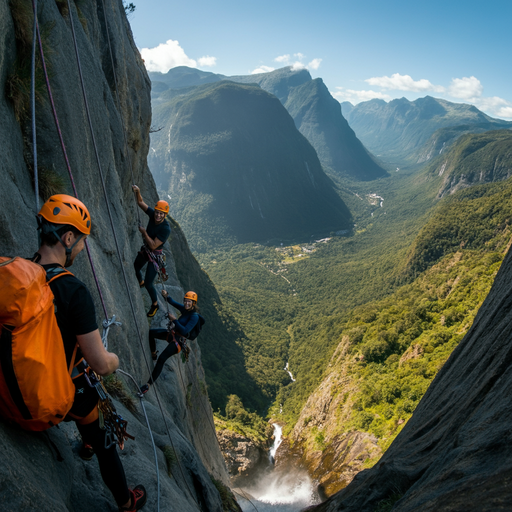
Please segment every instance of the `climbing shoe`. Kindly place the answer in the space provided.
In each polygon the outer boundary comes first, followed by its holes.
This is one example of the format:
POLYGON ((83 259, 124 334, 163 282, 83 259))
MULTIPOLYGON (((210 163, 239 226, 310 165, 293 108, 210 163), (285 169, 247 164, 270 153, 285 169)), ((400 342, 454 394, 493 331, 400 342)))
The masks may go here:
POLYGON ((143 288, 145 286, 145 282, 143 281, 139 283, 140 288, 143 288))
POLYGON ((91 445, 84 443, 81 448, 79 452, 79 455, 83 460, 87 461, 91 460, 94 455, 94 451, 91 445))
POLYGON ((157 351, 153 351, 155 352, 151 352, 152 360, 155 361, 159 358, 158 357, 159 352, 157 351))
POLYGON ((147 317, 154 317, 156 313, 159 308, 159 306, 157 303, 156 305, 152 304, 150 309, 147 314, 147 317))
POLYGON ((149 385, 147 384, 144 385, 140 387, 140 392, 142 395, 146 394, 149 390, 149 385))
POLYGON ((143 485, 137 485, 133 490, 129 489, 131 501, 130 508, 124 508, 120 507, 118 511, 131 512, 135 512, 143 508, 146 502, 147 496, 146 491, 143 485))

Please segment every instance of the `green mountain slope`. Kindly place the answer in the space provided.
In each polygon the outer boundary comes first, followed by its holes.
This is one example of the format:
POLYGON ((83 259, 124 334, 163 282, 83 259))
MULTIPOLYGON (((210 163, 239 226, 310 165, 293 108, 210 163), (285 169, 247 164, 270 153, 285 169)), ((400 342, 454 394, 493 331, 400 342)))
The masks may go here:
POLYGON ((171 194, 171 214, 180 222, 193 249, 198 252, 225 243, 288 239, 351 228, 350 212, 335 192, 331 181, 324 173, 314 149, 295 127, 292 119, 277 98, 255 86, 221 82, 192 89, 155 108, 153 123, 164 128, 153 136, 148 162, 159 188, 171 194))
POLYGON ((374 160, 354 133, 341 113, 341 107, 338 101, 332 97, 322 80, 318 78, 307 82, 292 89, 286 101, 285 106, 293 118, 298 129, 311 143, 315 148, 324 168, 334 174, 356 180, 373 180, 387 175, 386 171, 374 160))
POLYGON ((376 99, 360 103, 349 108, 347 104, 343 104, 342 109, 350 125, 354 130, 357 136, 369 150, 379 158, 400 165, 425 162, 425 150, 418 152, 427 142, 434 132, 442 128, 464 125, 474 126, 476 131, 487 130, 512 127, 512 123, 492 118, 483 113, 473 106, 465 104, 457 104, 427 96, 411 102, 404 98, 393 100, 388 103, 382 100, 376 99))
POLYGON ((315 149, 321 162, 325 169, 335 175, 363 181, 376 179, 388 174, 371 156, 349 126, 342 114, 339 102, 332 97, 324 83, 320 78, 313 80, 307 70, 293 70, 290 66, 267 73, 252 75, 244 77, 238 76, 231 77, 232 80, 247 83, 257 83, 261 87, 279 98, 293 118, 298 129, 310 142, 315 149))
POLYGON ((271 72, 244 76, 227 77, 181 66, 170 70, 166 74, 150 73, 150 77, 153 82, 153 106, 157 105, 170 95, 177 94, 168 89, 190 88, 198 85, 226 80, 247 84, 257 84, 264 90, 276 96, 286 108, 293 118, 298 129, 309 141, 315 149, 321 162, 325 169, 335 175, 358 180, 371 180, 387 175, 386 171, 377 163, 360 142, 342 115, 340 104, 331 95, 321 79, 312 80, 311 76, 307 70, 294 70, 290 67, 279 69, 271 72))
POLYGON ((443 180, 438 193, 438 197, 453 193, 458 190, 469 187, 473 185, 504 180, 512 175, 512 131, 506 130, 488 131, 478 134, 467 134, 461 135, 450 149, 429 166, 429 172, 433 175, 441 176, 443 180))

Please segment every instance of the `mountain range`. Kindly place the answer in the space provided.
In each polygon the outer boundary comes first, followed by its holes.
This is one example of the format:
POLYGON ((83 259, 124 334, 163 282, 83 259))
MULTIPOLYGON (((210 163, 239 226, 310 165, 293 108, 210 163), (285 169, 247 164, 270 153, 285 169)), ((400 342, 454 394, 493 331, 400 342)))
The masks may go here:
POLYGON ((321 79, 313 79, 307 70, 293 70, 290 66, 267 73, 243 76, 234 76, 228 77, 182 66, 170 69, 166 74, 155 72, 149 73, 153 86, 153 106, 156 111, 166 96, 162 94, 167 90, 191 87, 225 80, 248 84, 257 84, 264 90, 276 96, 286 108, 294 120, 296 126, 314 147, 325 170, 337 176, 366 181, 386 176, 387 172, 381 166, 368 152, 358 139, 343 116, 339 102, 334 99, 321 79))
POLYGON ((374 99, 354 105, 347 102, 342 103, 342 112, 357 136, 367 148, 379 158, 395 165, 421 164, 429 160, 456 140, 460 134, 470 132, 480 132, 505 128, 512 128, 512 122, 494 119, 480 111, 473 105, 452 103, 448 101, 427 96, 413 101, 402 98, 388 102, 378 99, 374 99))
POLYGON ((224 81, 162 94, 167 98, 155 109, 153 120, 162 129, 153 134, 148 162, 158 186, 171 196, 171 211, 183 227, 193 248, 200 252, 211 246, 231 242, 263 241, 270 239, 289 239, 351 228, 351 217, 348 209, 336 193, 331 181, 324 172, 314 148, 296 128, 292 118, 276 97, 256 86, 224 81))

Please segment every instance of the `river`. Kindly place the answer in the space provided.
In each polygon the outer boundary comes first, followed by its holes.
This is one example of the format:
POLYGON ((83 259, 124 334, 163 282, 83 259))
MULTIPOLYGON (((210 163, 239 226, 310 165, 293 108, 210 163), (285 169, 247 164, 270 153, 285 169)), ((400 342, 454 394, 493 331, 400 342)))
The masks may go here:
MULTIPOLYGON (((261 473, 254 482, 237 490, 237 500, 244 512, 291 512, 297 512, 309 506, 320 502, 313 482, 305 470, 294 467, 280 467, 275 469, 272 464, 271 468, 261 473), (241 495, 245 495, 249 499, 244 499, 241 495)), ((274 442, 269 453, 270 460, 273 464, 277 449, 282 442, 282 428, 274 423, 274 442)))

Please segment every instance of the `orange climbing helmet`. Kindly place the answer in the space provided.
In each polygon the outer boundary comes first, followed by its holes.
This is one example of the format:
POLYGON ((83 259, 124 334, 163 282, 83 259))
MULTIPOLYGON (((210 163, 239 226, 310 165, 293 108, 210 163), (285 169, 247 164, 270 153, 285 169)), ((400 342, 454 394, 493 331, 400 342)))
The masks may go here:
POLYGON ((38 214, 47 221, 53 224, 71 225, 85 235, 89 235, 91 231, 91 220, 89 212, 86 206, 79 200, 71 196, 63 194, 58 194, 50 197, 44 204, 38 214))
POLYGON ((188 299, 193 301, 194 303, 197 302, 197 298, 198 298, 197 294, 193 291, 189 291, 185 294, 184 299, 188 299))
POLYGON ((155 210, 160 211, 166 214, 166 216, 169 212, 169 205, 166 201, 162 200, 159 200, 156 204, 154 208, 155 210))

